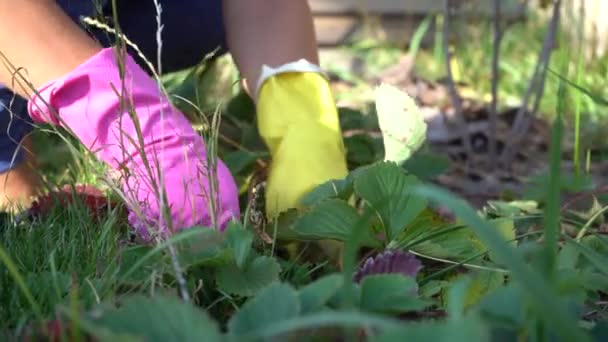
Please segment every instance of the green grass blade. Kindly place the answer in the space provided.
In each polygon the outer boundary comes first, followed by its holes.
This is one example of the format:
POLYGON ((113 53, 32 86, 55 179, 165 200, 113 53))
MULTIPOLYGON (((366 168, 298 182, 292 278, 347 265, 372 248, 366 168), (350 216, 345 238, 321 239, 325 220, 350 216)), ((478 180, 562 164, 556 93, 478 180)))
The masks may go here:
POLYGON ((481 241, 492 250, 500 261, 510 269, 513 279, 521 283, 522 287, 527 290, 529 299, 538 312, 543 314, 538 316, 542 319, 566 340, 575 341, 588 341, 587 337, 579 328, 564 306, 560 304, 560 299, 555 292, 553 286, 541 277, 539 273, 529 267, 521 255, 505 241, 492 225, 482 219, 467 203, 453 195, 449 192, 433 185, 417 186, 415 190, 418 194, 452 209, 458 217, 473 230, 481 241))
MULTIPOLYGON (((561 158, 562 120, 566 91, 564 83, 560 82, 558 89, 556 115, 553 125, 551 135, 550 158, 550 166, 548 187, 546 193, 546 207, 543 218, 544 238, 544 260, 543 267, 546 276, 552 279, 554 272, 556 263, 558 248, 557 244, 558 240, 560 224, 560 172, 561 158)), ((562 62, 567 63, 567 60, 562 62)))
POLYGON ((424 36, 428 31, 431 23, 433 22, 434 18, 431 14, 424 19, 424 20, 418 27, 414 33, 412 37, 408 51, 408 53, 414 60, 420 48, 424 36))
POLYGON ((585 95, 589 97, 595 104, 603 106, 608 106, 608 99, 603 98, 600 94, 596 94, 591 91, 561 75, 561 74, 553 70, 549 67, 546 68, 548 72, 556 77, 561 81, 585 95))
POLYGON ((36 302, 32 294, 29 290, 23 278, 20 274, 16 266, 13 262, 10 257, 2 246, 0 246, 0 261, 2 261, 20 289, 22 291, 30 305, 36 317, 40 320, 42 320, 42 314, 40 308, 36 302))
MULTIPOLYGON (((574 96, 575 107, 574 138, 574 157, 573 155, 574 162, 575 174, 577 177, 580 176, 581 168, 581 149, 580 142, 581 112, 582 94, 578 91, 574 96)), ((582 69, 583 63, 582 52, 584 50, 580 49, 577 60, 576 81, 577 84, 581 84, 582 80, 582 69)))

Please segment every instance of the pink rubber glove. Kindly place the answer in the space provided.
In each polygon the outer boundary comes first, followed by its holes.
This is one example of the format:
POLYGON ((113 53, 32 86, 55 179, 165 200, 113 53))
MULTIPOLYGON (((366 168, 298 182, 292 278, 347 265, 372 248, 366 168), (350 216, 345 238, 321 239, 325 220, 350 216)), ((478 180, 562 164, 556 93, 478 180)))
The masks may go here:
MULTIPOLYGON (((129 210, 129 222, 142 238, 149 241, 156 232, 166 238, 171 232, 197 225, 212 226, 211 218, 209 172, 205 142, 194 130, 183 114, 173 107, 159 89, 155 80, 144 72, 129 55, 125 54, 124 63, 124 89, 117 65, 117 52, 110 47, 102 50, 68 74, 43 86, 29 102, 28 108, 33 121, 50 123, 69 128, 82 143, 121 175, 121 188, 129 210), (161 206, 162 193, 158 175, 159 169, 163 173, 166 202, 161 206), (137 114, 141 135, 137 135, 137 128, 129 113, 129 108, 137 114), (171 226, 167 221, 159 208, 169 207, 171 226), (147 168, 141 153, 142 145, 151 173, 147 168)), ((221 229, 233 218, 240 216, 237 188, 234 179, 223 162, 218 159, 216 175, 217 183, 214 202, 216 222, 221 229)))

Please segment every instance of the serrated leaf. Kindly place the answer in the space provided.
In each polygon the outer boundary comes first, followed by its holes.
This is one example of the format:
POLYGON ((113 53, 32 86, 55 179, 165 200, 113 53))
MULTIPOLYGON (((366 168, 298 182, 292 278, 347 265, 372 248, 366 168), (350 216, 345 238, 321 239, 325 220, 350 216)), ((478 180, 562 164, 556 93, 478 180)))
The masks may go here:
POLYGON ((522 291, 518 286, 508 285, 507 286, 499 288, 486 296, 481 300, 478 307, 481 313, 488 318, 512 325, 517 326, 524 322, 524 314, 525 310, 523 304, 524 304, 522 291))
POLYGON ((601 272, 608 276, 608 257, 604 255, 597 252, 593 249, 583 243, 580 243, 573 239, 565 236, 566 242, 580 252, 582 256, 583 256, 601 272))
MULTIPOLYGON (((404 249, 408 249, 427 256, 444 259, 455 260, 463 260, 468 259, 486 250, 482 243, 478 240, 473 232, 467 227, 459 224, 447 223, 442 220, 437 218, 432 212, 427 209, 423 214, 419 215, 397 239, 395 245, 404 249)), ((471 264, 475 260, 468 260, 471 264)))
POLYGON ((305 195, 300 201, 300 204, 304 206, 313 206, 327 199, 336 198, 346 200, 350 197, 353 191, 352 179, 346 178, 344 179, 334 180, 330 180, 316 187, 310 192, 305 195))
POLYGON ((150 269, 164 268, 162 256, 160 253, 154 255, 144 260, 145 256, 152 250, 153 247, 142 245, 126 248, 120 252, 121 262, 118 271, 118 277, 123 284, 140 284, 150 277, 150 269), (125 274, 133 266, 142 261, 143 259, 144 261, 141 265, 131 272, 125 278, 125 274))
MULTIPOLYGON (((414 246, 410 249, 421 254, 427 256, 455 261, 460 261, 469 259, 482 251, 477 241, 471 239, 469 234, 455 232, 451 232, 441 236, 437 236, 414 246)), ((471 259, 470 263, 474 263, 476 261, 471 259)))
POLYGON ((468 307, 475 305, 488 294, 500 287, 504 285, 505 277, 504 273, 489 271, 480 271, 472 277, 472 280, 466 292, 466 297, 464 305, 468 307))
POLYGON ((470 316, 462 319, 442 321, 428 321, 417 323, 404 324, 402 328, 385 331, 378 336, 374 341, 381 342, 406 341, 453 341, 457 342, 478 341, 491 341, 490 336, 489 327, 477 316, 470 316))
MULTIPOLYGON (((509 218, 500 218, 492 220, 488 220, 488 222, 494 225, 499 233, 505 240, 507 242, 514 247, 518 246, 517 245, 516 235, 514 223, 513 219, 509 218)), ((489 253, 490 259, 496 262, 497 259, 490 248, 489 253)))
POLYGON ((422 297, 429 298, 434 296, 440 293, 449 283, 449 282, 441 280, 433 280, 429 281, 421 287, 419 291, 421 296, 422 297))
POLYGON ((414 278, 405 276, 400 274, 376 274, 364 277, 361 283, 360 304, 362 310, 383 313, 400 313, 421 310, 428 306, 428 303, 418 298, 417 293, 418 286, 414 278))
POLYGON ((291 285, 280 283, 274 283, 263 289, 256 297, 247 301, 235 314, 228 322, 228 328, 229 334, 236 337, 246 335, 255 334, 255 332, 283 321, 296 317, 300 314, 300 302, 296 291, 291 285))
POLYGON ((176 298, 157 296, 150 298, 137 295, 126 299, 118 309, 103 310, 98 318, 94 319, 93 323, 109 330, 114 333, 121 333, 151 342, 158 341, 223 341, 218 324, 205 312, 176 298))
POLYGON ((239 223, 230 223, 226 229, 225 233, 226 235, 226 240, 228 244, 232 249, 234 253, 235 261, 238 268, 243 268, 248 257, 250 253, 253 240, 254 236, 253 233, 243 228, 243 226, 239 223))
POLYGON ((406 93, 394 87, 387 84, 382 84, 374 90, 376 111, 378 118, 379 126, 382 132, 385 150, 385 156, 384 160, 401 164, 411 157, 424 143, 426 136, 427 125, 424 120, 424 116, 413 99, 406 93))
POLYGON ((584 286, 587 289, 591 291, 605 291, 608 287, 608 276, 598 273, 591 271, 583 271, 579 273, 580 281, 584 286))
POLYGON ((447 156, 443 155, 419 152, 403 163, 402 167, 409 173, 417 177, 422 180, 429 180, 434 178, 447 171, 450 166, 450 160, 447 156))
POLYGON ((404 230, 409 223, 413 222, 416 218, 427 206, 427 201, 423 198, 412 193, 410 190, 420 182, 416 177, 406 174, 403 169, 391 162, 381 162, 370 167, 362 171, 357 177, 354 184, 355 192, 361 197, 373 208, 378 212, 390 241, 397 236, 404 230))
POLYGON ((571 244, 565 244, 561 249, 558 254, 558 268, 569 269, 575 269, 580 255, 580 251, 576 247, 571 244))
POLYGON ((229 264, 218 267, 216 274, 216 279, 218 287, 225 292, 242 296, 252 296, 265 287, 279 279, 280 266, 274 258, 263 256, 258 256, 246 265, 245 269, 239 269, 236 264, 229 264))
POLYGON ((312 312, 319 309, 331 299, 342 286, 344 278, 341 274, 332 274, 321 278, 303 287, 299 291, 300 301, 303 314, 312 312))
MULTIPOLYGON (((303 238, 317 240, 331 239, 341 241, 347 241, 353 229, 361 218, 355 209, 346 202, 338 199, 328 199, 315 206, 296 220, 292 227, 293 231, 303 238)), ((370 243, 374 240, 370 233, 365 242, 370 243)))
POLYGON ((217 266, 230 263, 235 259, 230 249, 226 247, 225 235, 221 232, 212 229, 204 228, 191 238, 176 243, 177 247, 179 251, 178 256, 182 267, 201 266, 217 266))

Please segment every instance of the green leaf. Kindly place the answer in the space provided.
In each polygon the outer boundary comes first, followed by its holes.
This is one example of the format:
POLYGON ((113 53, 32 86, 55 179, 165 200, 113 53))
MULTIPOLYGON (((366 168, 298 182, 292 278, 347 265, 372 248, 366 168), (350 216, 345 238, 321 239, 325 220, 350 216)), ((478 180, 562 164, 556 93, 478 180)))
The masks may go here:
POLYGON ((300 300, 302 309, 302 313, 309 313, 319 309, 331 299, 342 286, 344 278, 341 274, 330 274, 332 275, 325 276, 301 288, 299 291, 300 300))
POLYGON ((278 283, 274 283, 265 288, 255 297, 247 301, 228 322, 228 330, 231 335, 236 336, 251 335, 268 327, 278 324, 282 321, 297 317, 300 312, 300 302, 296 290, 288 284, 278 283))
POLYGON ((449 283, 448 281, 438 280, 431 280, 421 286, 419 291, 421 295, 421 297, 429 298, 434 296, 440 293, 449 283))
POLYGON ((465 306, 469 307, 477 304, 480 300, 493 291, 503 286, 505 281, 505 274, 503 273, 491 271, 480 271, 473 276, 466 293, 465 306))
POLYGON ((175 105, 188 112, 193 109, 190 104, 186 103, 183 99, 194 101, 194 104, 198 105, 196 102, 197 95, 196 80, 198 76, 198 67, 192 67, 184 70, 177 71, 163 75, 161 80, 167 92, 171 96, 171 100, 175 105))
POLYGON ((392 161, 400 165, 412 156, 412 154, 418 150, 425 141, 427 126, 424 120, 424 116, 417 106, 414 100, 406 93, 394 87, 387 84, 382 84, 374 90, 376 110, 378 117, 379 126, 382 132, 385 150, 385 161, 392 161))
MULTIPOLYGON (((328 328, 333 329, 341 327, 348 328, 374 328, 380 331, 391 331, 404 325, 401 321, 389 317, 361 312, 345 311, 328 311, 330 310, 279 321, 274 324, 268 324, 262 329, 257 330, 254 335, 250 335, 248 340, 261 340, 266 341, 286 339, 271 338, 282 336, 291 332, 302 331, 311 331, 324 328, 328 328)), ((236 341, 241 341, 240 335, 236 341)))
POLYGON ((558 99, 556 114, 552 127, 551 132, 549 181, 546 190, 547 195, 543 218, 543 236, 544 240, 543 244, 545 252, 542 261, 544 272, 549 277, 553 276, 557 268, 558 241, 560 232, 561 215, 560 206, 560 194, 561 190, 560 185, 562 158, 562 136, 563 124, 562 119, 564 102, 566 97, 564 84, 560 82, 557 93, 558 99))
POLYGON ((487 250, 467 226, 448 224, 441 222, 434 222, 434 219, 425 214, 418 217, 402 234, 398 239, 397 245, 401 248, 410 249, 420 254, 432 257, 457 261, 468 260, 469 264, 477 261, 469 259, 487 250))
POLYGON ((558 255, 558 268, 571 269, 575 269, 580 256, 580 252, 574 245, 570 243, 571 244, 565 244, 560 251, 558 255))
POLYGON ((406 174, 403 169, 391 162, 382 162, 361 171, 355 180, 355 192, 365 200, 379 215, 385 228, 388 240, 392 240, 426 208, 427 202, 424 198, 412 193, 411 189, 420 182, 417 178, 406 174))
MULTIPOLYGON (((370 134, 354 134, 344 138, 344 142, 347 152, 347 160, 349 164, 360 165, 365 165, 370 164, 378 160, 383 158, 382 151, 383 147, 383 143, 381 139, 376 139, 368 135, 370 134)), ((361 130, 361 127, 356 128, 361 130)))
POLYGON ((572 246, 578 251, 594 265, 600 272, 604 273, 604 275, 608 275, 608 257, 597 252, 591 248, 583 244, 578 242, 571 238, 567 236, 565 236, 567 243, 572 246))
POLYGON ((401 274, 375 274, 364 277, 361 282, 360 303, 362 310, 381 313, 401 313, 411 311, 421 310, 428 306, 427 302, 422 300, 417 297, 417 291, 418 287, 414 278, 408 277, 401 274))
POLYGON ((120 333, 139 338, 146 341, 223 341, 222 336, 217 323, 211 319, 207 313, 190 304, 185 303, 176 298, 157 296, 150 298, 137 295, 126 299, 118 309, 102 310, 98 317, 93 320, 93 324, 107 329, 114 333, 120 333))
POLYGON ((266 157, 267 153, 238 150, 225 155, 222 159, 232 174, 238 174, 248 167, 254 163, 257 159, 266 157))
POLYGON ((594 101, 597 104, 604 106, 608 106, 608 100, 604 98, 601 94, 596 94, 563 76, 559 73, 555 71, 548 67, 547 70, 552 74, 571 87, 572 87, 584 94, 594 101))
POLYGON ((604 341, 608 340, 608 322, 606 321, 599 321, 591 330, 591 334, 593 337, 595 341, 604 341))
POLYGON ((402 166, 408 173, 417 177, 422 180, 429 180, 440 175, 448 170, 450 166, 450 160, 447 156, 428 153, 418 152, 406 161, 402 166))
MULTIPOLYGON (((492 220, 488 220, 488 223, 494 224, 498 233, 503 237, 506 242, 516 248, 517 244, 516 235, 514 223, 513 219, 509 218, 499 218, 492 220)), ((489 248, 489 256, 491 260, 496 261, 497 259, 492 250, 489 248)))
MULTIPOLYGON (((410 242, 407 246, 407 248, 419 253, 436 258, 460 261, 469 259, 487 250, 468 227, 453 225, 443 225, 429 226, 420 221, 420 225, 415 223, 411 225, 400 239, 405 243, 410 242)), ((476 260, 469 260, 469 263, 474 263, 476 260)))
POLYGON ((488 326, 477 316, 470 316, 462 319, 442 321, 428 321, 416 323, 403 324, 401 328, 388 330, 378 336, 374 341, 379 342, 408 341, 452 341, 457 342, 480 341, 491 341, 488 326))
POLYGON ((139 267, 135 269, 126 277, 123 276, 131 266, 141 261, 144 256, 152 249, 150 246, 139 245, 141 246, 134 246, 126 248, 120 252, 121 263, 118 269, 120 282, 124 284, 140 284, 146 281, 150 275, 150 270, 156 267, 157 268, 163 263, 162 256, 163 255, 157 254, 144 261, 139 267))
POLYGON ((483 316, 495 321, 514 326, 519 326, 524 323, 525 316, 524 315, 525 309, 523 305, 525 303, 521 289, 518 286, 508 285, 507 286, 501 287, 490 293, 481 300, 478 307, 483 316))
POLYGON ((417 193, 442 204, 454 211, 459 218, 474 230, 479 239, 494 252, 498 260, 510 269, 513 281, 519 283, 527 292, 530 303, 538 313, 544 313, 538 316, 549 326, 568 340, 588 340, 578 326, 574 318, 562 302, 551 284, 546 281, 537 270, 531 269, 521 254, 516 251, 511 245, 507 244, 497 231, 489 223, 485 221, 464 201, 454 196, 449 192, 432 185, 423 185, 416 188, 417 193))
POLYGON ((519 215, 532 214, 540 214, 542 211, 538 207, 538 203, 535 201, 513 201, 509 202, 497 201, 488 201, 486 206, 484 208, 484 212, 489 215, 500 217, 515 217, 519 215))
MULTIPOLYGON (((314 206, 310 211, 305 213, 295 221, 291 229, 298 234, 301 238, 317 240, 334 239, 332 240, 344 241, 348 240, 352 230, 361 218, 355 209, 346 202, 336 199, 328 199, 314 206)), ((367 242, 370 243, 373 239, 370 232, 367 242)))
POLYGON ((334 180, 330 180, 316 187, 299 201, 304 206, 312 206, 318 204, 326 199, 335 198, 341 199, 346 201, 352 195, 353 189, 353 181, 348 177, 344 179, 334 180))
POLYGON ((250 253, 253 240, 254 236, 253 233, 243 228, 243 226, 239 223, 230 223, 227 228, 225 232, 226 236, 226 240, 229 246, 233 249, 235 258, 236 264, 238 268, 243 268, 248 257, 250 253))
POLYGON ((274 258, 263 256, 258 256, 246 265, 244 269, 239 269, 236 264, 229 264, 218 267, 216 275, 217 284, 220 289, 226 292, 242 296, 252 296, 265 287, 279 279, 280 266, 274 258))
POLYGON ((608 287, 608 276, 598 273, 590 271, 583 271, 579 273, 580 283, 587 289, 593 291, 605 291, 608 287))
MULTIPOLYGON (((225 240, 226 236, 222 233, 213 229, 207 228, 203 228, 194 235, 177 243, 178 254, 182 267, 201 266, 216 266, 228 264, 233 261, 233 254, 230 249, 225 246, 225 240)), ((179 234, 186 234, 190 231, 179 234)))

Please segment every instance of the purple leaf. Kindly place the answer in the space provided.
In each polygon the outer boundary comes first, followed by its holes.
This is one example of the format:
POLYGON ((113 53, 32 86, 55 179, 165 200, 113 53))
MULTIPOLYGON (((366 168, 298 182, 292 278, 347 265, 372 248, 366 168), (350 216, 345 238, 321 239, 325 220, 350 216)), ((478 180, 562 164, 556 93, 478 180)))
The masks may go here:
POLYGON ((421 262, 411 253, 398 250, 387 250, 373 257, 368 258, 358 270, 354 273, 354 281, 360 283, 363 278, 369 275, 376 274, 387 274, 396 273, 415 278, 422 266, 421 262))

